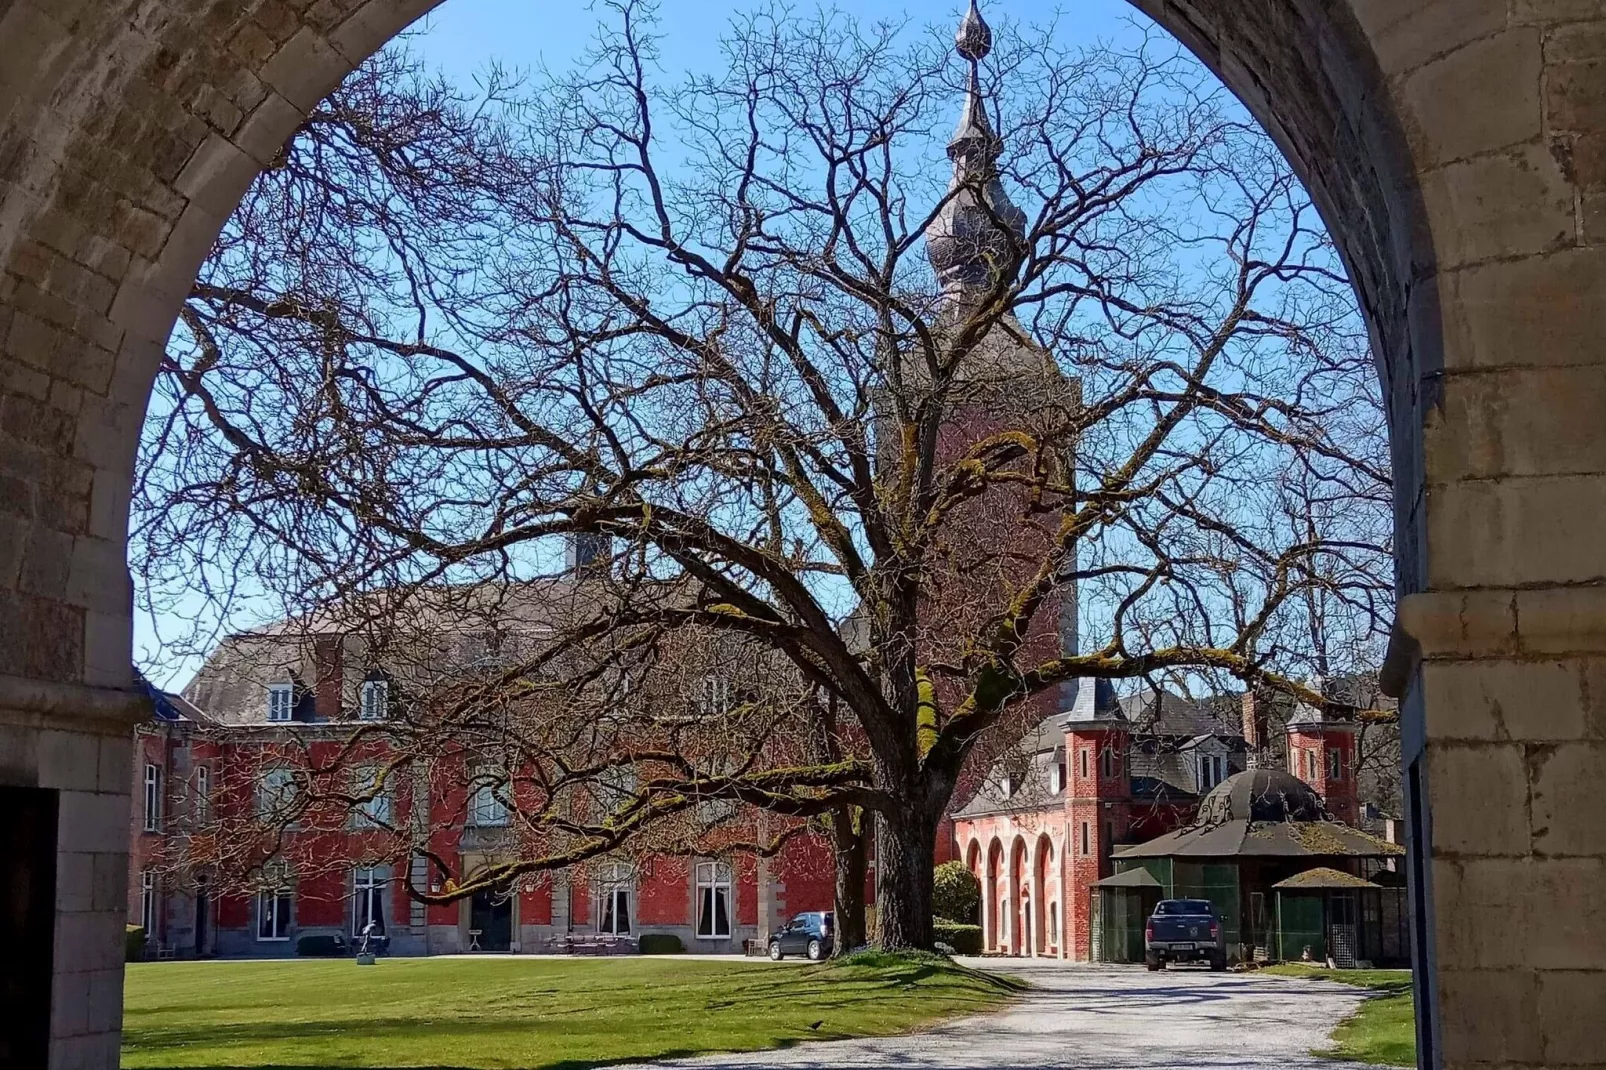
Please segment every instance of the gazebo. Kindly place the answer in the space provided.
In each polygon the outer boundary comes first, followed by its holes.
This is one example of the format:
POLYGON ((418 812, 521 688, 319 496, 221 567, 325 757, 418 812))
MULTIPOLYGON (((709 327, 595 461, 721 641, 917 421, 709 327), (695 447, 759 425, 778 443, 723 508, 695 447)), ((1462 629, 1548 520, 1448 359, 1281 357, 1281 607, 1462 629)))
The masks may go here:
POLYGON ((1316 867, 1274 884, 1276 899, 1276 952, 1278 959, 1294 960, 1309 957, 1318 961, 1330 961, 1339 968, 1353 968, 1360 962, 1379 962, 1405 958, 1405 936, 1397 919, 1403 918, 1403 888, 1388 887, 1330 867, 1316 867))
MULTIPOLYGON (((1160 885, 1164 898, 1205 898, 1213 902, 1222 917, 1230 958, 1241 961, 1257 957, 1283 957, 1277 938, 1272 901, 1277 884, 1318 867, 1366 881, 1387 859, 1403 855, 1403 848, 1330 818, 1317 793, 1298 777, 1280 770, 1256 769, 1230 776, 1204 797, 1193 824, 1139 845, 1117 850, 1113 857, 1119 876, 1142 868, 1160 885)), ((1375 959, 1395 958, 1380 948, 1375 959)))
POLYGON ((1143 962, 1145 955, 1143 935, 1146 920, 1163 895, 1162 885, 1145 869, 1136 867, 1092 883, 1092 944, 1089 957, 1096 962, 1129 963, 1143 962))

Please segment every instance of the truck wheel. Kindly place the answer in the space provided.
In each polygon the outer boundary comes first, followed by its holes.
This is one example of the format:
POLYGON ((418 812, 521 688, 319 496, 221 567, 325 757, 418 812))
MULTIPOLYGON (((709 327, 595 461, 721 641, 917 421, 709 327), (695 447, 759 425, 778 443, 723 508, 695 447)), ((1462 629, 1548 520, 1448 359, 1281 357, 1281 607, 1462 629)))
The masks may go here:
POLYGON ((1150 960, 1145 962, 1148 972, 1159 972, 1163 967, 1163 962, 1161 961, 1150 960))
POLYGON ((1212 958, 1209 965, 1211 970, 1215 972, 1225 971, 1227 967, 1227 962, 1225 954, 1212 958))

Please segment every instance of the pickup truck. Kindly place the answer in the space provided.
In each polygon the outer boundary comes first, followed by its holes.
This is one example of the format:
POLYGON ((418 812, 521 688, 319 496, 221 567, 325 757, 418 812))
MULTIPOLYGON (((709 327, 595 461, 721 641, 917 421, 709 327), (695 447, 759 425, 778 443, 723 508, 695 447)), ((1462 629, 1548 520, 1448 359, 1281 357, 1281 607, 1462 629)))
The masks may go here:
POLYGON ((1188 962, 1207 961, 1212 970, 1225 970, 1227 962, 1223 927, 1212 903, 1201 899, 1171 899, 1160 901, 1148 921, 1145 932, 1145 960, 1149 971, 1159 971, 1169 962, 1188 962))

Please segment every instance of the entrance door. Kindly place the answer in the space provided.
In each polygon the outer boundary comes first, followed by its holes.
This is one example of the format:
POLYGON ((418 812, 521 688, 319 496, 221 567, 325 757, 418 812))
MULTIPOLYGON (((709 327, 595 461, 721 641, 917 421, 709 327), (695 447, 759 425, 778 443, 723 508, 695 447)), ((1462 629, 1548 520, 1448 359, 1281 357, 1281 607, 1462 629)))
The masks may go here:
POLYGON ((513 906, 511 893, 495 890, 483 890, 474 894, 471 901, 470 916, 471 949, 476 943, 480 951, 511 951, 513 906))
POLYGON ((210 935, 210 913, 211 909, 209 884, 206 876, 197 878, 195 898, 194 950, 197 956, 206 955, 209 950, 208 943, 210 935))

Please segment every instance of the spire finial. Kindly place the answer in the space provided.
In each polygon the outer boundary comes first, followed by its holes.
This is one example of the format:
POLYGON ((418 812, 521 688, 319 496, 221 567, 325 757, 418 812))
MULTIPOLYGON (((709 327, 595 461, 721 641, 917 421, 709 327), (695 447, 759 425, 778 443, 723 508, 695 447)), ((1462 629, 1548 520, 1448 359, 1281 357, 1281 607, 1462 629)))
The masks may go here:
POLYGON ((956 49, 961 56, 970 61, 974 66, 990 52, 992 42, 991 29, 982 17, 977 6, 976 0, 970 0, 969 7, 960 24, 955 36, 956 49))
POLYGON ((987 285, 999 272, 1012 273, 1016 266, 1010 249, 1024 234, 1025 216, 1004 194, 996 168, 1002 146, 990 123, 980 82, 979 65, 992 49, 992 31, 979 12, 976 0, 971 0, 955 35, 956 52, 971 65, 960 119, 946 150, 955 167, 946 204, 927 229, 927 252, 946 290, 987 285))

